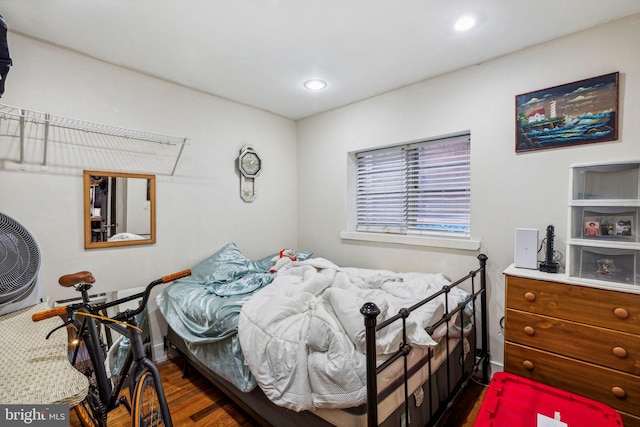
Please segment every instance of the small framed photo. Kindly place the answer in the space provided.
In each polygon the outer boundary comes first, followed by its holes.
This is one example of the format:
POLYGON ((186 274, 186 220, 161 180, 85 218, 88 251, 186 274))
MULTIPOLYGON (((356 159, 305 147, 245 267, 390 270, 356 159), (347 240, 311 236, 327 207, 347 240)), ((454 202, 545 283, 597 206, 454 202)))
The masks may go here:
POLYGON ((633 216, 620 216, 616 218, 615 227, 615 235, 619 237, 625 237, 630 238, 633 234, 633 216))
POLYGON ((615 217, 611 216, 603 216, 602 219, 600 223, 600 235, 603 236, 615 236, 615 217))
POLYGON ((586 220, 585 225, 585 231, 584 235, 587 237, 595 237, 600 236, 600 225, 599 221, 592 219, 590 220, 586 220))

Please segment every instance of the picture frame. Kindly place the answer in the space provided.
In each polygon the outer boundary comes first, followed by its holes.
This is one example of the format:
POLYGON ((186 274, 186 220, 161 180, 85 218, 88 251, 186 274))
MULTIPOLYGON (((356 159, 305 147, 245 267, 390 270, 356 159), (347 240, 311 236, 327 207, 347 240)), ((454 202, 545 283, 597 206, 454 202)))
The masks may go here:
POLYGON ((615 236, 623 238, 631 238, 633 235, 633 215, 627 215, 625 216, 620 216, 616 217, 615 222, 615 230, 614 232, 615 236))
POLYGON ((617 140, 618 130, 619 72, 603 75, 518 95, 515 97, 516 153, 546 149, 617 140))

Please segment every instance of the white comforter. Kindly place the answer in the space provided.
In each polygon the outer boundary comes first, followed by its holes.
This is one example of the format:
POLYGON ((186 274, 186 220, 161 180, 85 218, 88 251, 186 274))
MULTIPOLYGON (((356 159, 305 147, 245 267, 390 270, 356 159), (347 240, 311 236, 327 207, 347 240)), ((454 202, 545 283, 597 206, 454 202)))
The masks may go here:
MULTIPOLYGON (((316 258, 295 263, 281 270, 273 283, 257 292, 243 307, 239 319, 239 337, 245 361, 265 394, 276 404, 298 411, 319 408, 339 408, 356 406, 366 401, 365 341, 364 320, 359 311, 365 302, 375 302, 381 310, 379 322, 398 313, 399 308, 409 307, 440 289, 449 282, 442 274, 394 273, 389 271, 348 268, 341 268, 326 259, 316 258)), ((409 341, 416 346, 432 346, 437 343, 423 329, 442 316, 444 301, 442 296, 412 313, 407 320, 409 341)), ((395 322, 397 326, 380 331, 377 340, 378 355, 391 353, 398 349, 401 338, 401 322, 395 322)), ((462 300, 460 293, 454 288, 447 299, 451 310, 462 300)))

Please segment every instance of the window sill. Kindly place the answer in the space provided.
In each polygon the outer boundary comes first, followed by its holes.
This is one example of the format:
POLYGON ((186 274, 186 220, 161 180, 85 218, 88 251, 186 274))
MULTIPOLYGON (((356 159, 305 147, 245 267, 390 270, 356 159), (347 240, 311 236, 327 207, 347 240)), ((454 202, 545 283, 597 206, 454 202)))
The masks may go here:
POLYGON ((372 242, 419 246, 436 247, 449 249, 476 250, 480 249, 480 241, 476 240, 464 240, 418 236, 412 236, 391 234, 342 231, 340 234, 341 239, 346 240, 365 241, 372 242))

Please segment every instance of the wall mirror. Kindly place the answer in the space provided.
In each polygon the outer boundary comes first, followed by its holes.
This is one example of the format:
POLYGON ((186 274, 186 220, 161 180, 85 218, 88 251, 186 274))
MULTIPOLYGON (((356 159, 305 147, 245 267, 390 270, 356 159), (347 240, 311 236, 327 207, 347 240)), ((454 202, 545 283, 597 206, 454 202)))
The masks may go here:
POLYGON ((84 201, 84 219, 85 249, 151 244, 156 242, 155 229, 155 175, 150 175, 86 170, 83 175, 84 201))

